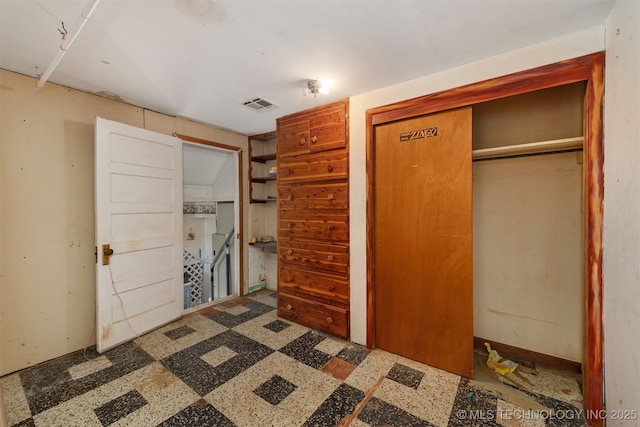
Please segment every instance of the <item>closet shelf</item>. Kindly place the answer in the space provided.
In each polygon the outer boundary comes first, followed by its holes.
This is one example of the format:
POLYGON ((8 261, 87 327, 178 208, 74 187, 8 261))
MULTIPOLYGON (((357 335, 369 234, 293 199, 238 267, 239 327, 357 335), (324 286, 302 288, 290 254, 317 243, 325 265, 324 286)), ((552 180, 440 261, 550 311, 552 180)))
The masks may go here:
POLYGON ((482 160, 505 157, 525 155, 549 153, 561 151, 580 149, 583 147, 583 136, 577 137, 521 144, 481 149, 472 150, 472 160, 482 160))

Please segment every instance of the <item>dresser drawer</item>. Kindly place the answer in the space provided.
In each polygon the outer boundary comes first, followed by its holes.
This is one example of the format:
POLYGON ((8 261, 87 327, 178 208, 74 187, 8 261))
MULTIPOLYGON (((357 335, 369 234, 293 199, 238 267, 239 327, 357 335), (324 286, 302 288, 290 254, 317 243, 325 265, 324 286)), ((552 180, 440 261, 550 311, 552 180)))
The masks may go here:
POLYGON ((345 113, 346 107, 342 104, 328 109, 320 113, 312 115, 309 120, 309 147, 311 152, 315 152, 328 150, 345 147, 347 142, 346 131, 345 113))
POLYGON ((283 184, 278 189, 278 197, 280 209, 347 209, 349 204, 348 195, 348 182, 346 180, 339 182, 330 182, 318 184, 315 183, 303 185, 299 184, 283 184))
POLYGON ((287 239, 292 240, 298 239, 305 240, 315 240, 348 242, 349 236, 349 213, 319 213, 316 211, 298 211, 294 210, 288 211, 280 211, 279 219, 278 240, 282 241, 287 239))
POLYGON ((305 119, 301 120, 292 120, 284 122, 278 124, 277 131, 277 144, 278 156, 284 157, 307 153, 309 152, 309 121, 305 119))
POLYGON ((283 240, 278 241, 278 259, 281 265, 285 265, 310 270, 314 270, 347 275, 349 272, 349 247, 345 245, 337 245, 283 240))
POLYGON ((304 325, 346 339, 348 338, 348 311, 343 309, 281 293, 278 293, 278 316, 304 325))
POLYGON ((278 158, 278 173, 277 178, 279 183, 315 181, 345 179, 348 177, 348 158, 346 150, 335 150, 327 152, 306 154, 293 157, 278 158))
POLYGON ((312 299, 333 305, 341 306, 346 308, 349 301, 349 284, 347 276, 343 275, 335 275, 311 271, 294 269, 286 267, 280 267, 278 273, 278 285, 280 290, 289 294, 312 299))

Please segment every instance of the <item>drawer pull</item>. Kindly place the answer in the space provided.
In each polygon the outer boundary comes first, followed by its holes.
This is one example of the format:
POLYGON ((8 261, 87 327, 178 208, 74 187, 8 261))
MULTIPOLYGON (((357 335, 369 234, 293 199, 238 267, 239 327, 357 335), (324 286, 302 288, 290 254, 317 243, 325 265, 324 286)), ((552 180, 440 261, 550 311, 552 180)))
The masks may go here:
POLYGON ((286 283, 290 283, 294 281, 294 277, 292 276, 288 276, 285 280, 286 283))
POLYGON ((333 285, 329 286, 328 290, 329 288, 329 292, 330 290, 331 292, 335 291, 335 287, 336 286, 333 285))
POLYGON ((318 140, 317 136, 313 136, 311 139, 311 143, 313 144, 317 144, 316 143, 318 140))
POLYGON ((292 201, 293 199, 293 195, 291 194, 289 194, 287 198, 288 201, 292 201))
POLYGON ((292 256, 293 252, 290 248, 289 250, 287 250, 286 254, 290 256, 291 254, 292 256))
POLYGON ((333 194, 329 194, 327 197, 328 200, 332 200, 334 199, 334 195, 333 194))
POLYGON ((332 165, 331 163, 327 165, 327 169, 329 173, 333 172, 334 168, 333 163, 332 165))
POLYGON ((291 175, 294 173, 294 170, 291 168, 288 168, 287 172, 290 176, 291 175))
POLYGON ((333 318, 331 316, 327 316, 329 317, 326 317, 326 322, 330 324, 334 323, 333 322, 333 318))
POLYGON ((286 309, 289 311, 291 311, 293 307, 292 306, 291 304, 287 304, 286 309))
POLYGON ((335 230, 335 226, 333 225, 329 225, 327 228, 327 229, 329 232, 333 232, 335 230))
POLYGON ((292 227, 293 229, 293 223, 288 223, 287 226, 287 228, 291 229, 292 227))
POLYGON ((334 260, 334 256, 332 255, 328 255, 327 258, 328 261, 332 261, 334 260))
POLYGON ((300 144, 301 146, 306 144, 306 142, 305 138, 301 138, 299 142, 299 146, 300 144))

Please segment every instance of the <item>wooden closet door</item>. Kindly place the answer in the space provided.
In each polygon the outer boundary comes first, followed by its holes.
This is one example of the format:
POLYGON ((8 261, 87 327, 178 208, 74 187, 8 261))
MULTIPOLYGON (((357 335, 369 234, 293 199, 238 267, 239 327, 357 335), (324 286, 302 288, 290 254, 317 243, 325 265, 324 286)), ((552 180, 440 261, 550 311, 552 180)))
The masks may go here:
POLYGON ((471 107, 467 107, 376 126, 374 137, 375 256, 374 271, 375 324, 375 346, 468 378, 473 374, 472 226, 471 107))

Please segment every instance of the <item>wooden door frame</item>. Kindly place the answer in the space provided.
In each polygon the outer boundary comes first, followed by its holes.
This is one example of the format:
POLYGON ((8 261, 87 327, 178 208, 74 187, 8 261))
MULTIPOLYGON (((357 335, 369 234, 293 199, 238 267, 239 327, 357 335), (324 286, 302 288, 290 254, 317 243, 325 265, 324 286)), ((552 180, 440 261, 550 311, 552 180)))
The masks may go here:
MULTIPOLYGON (((602 319, 602 243, 603 221, 603 103, 604 81, 604 51, 591 54, 427 95, 366 110, 366 177, 367 181, 366 240, 367 272, 367 347, 375 348, 374 235, 374 178, 374 126, 394 121, 498 99, 582 81, 587 82, 584 103, 584 181, 585 200, 583 204, 584 226, 584 302, 586 310, 584 326, 583 359, 583 392, 584 408, 587 413, 599 413, 604 407, 603 334, 602 319)), ((591 425, 603 425, 603 419, 589 419, 591 425)))
POLYGON ((242 173, 243 169, 243 163, 242 148, 212 141, 207 140, 177 133, 174 133, 175 136, 183 140, 212 147, 219 148, 231 151, 235 151, 238 155, 238 189, 239 213, 240 211, 238 229, 236 233, 239 243, 239 285, 238 296, 244 296, 244 259, 245 245, 243 236, 244 234, 244 224, 243 219, 244 215, 243 210, 244 205, 243 198, 243 186, 244 178, 242 173))

